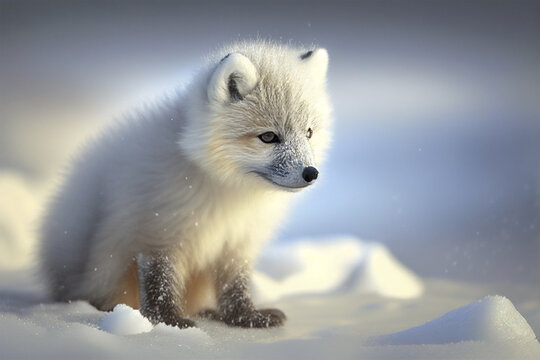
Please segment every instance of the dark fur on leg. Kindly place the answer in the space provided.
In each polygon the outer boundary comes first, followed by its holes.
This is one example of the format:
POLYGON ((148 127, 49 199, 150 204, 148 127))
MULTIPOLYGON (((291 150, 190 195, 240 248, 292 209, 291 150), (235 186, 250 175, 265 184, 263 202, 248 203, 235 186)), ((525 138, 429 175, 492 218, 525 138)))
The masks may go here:
POLYGON ((194 327, 196 323, 183 317, 183 301, 184 285, 171 260, 165 251, 156 251, 149 255, 139 255, 138 262, 139 280, 139 284, 141 304, 141 314, 146 317, 154 324, 162 322, 168 325, 175 326, 182 328, 194 327))
POLYGON ((247 328, 266 328, 279 326, 283 325, 286 318, 282 311, 275 309, 256 310, 249 295, 247 273, 244 269, 229 282, 224 282, 220 289, 218 299, 219 313, 222 320, 229 325, 247 328))

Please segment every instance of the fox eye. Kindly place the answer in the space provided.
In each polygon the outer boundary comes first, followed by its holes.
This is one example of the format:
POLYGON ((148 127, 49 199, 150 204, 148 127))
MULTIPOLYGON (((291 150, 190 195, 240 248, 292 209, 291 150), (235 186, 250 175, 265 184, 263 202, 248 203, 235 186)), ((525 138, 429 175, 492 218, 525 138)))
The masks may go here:
POLYGON ((273 132, 266 132, 258 136, 258 137, 262 142, 267 143, 278 143, 279 141, 279 139, 277 135, 273 132))
POLYGON ((310 127, 307 132, 307 138, 309 139, 311 138, 313 134, 313 131, 310 127))

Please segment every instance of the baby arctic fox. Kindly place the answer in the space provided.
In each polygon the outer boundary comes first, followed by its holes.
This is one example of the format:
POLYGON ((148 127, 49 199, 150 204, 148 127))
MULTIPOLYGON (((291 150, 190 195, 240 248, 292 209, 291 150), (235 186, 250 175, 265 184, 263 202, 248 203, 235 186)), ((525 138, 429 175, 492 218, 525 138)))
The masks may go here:
POLYGON ((121 302, 131 305, 154 323, 161 322, 183 328, 195 325, 188 317, 209 305, 215 308, 205 313, 230 325, 245 327, 269 327, 281 325, 286 316, 277 309, 257 310, 250 299, 248 281, 257 250, 271 235, 276 226, 285 215, 291 193, 313 184, 318 175, 317 167, 328 144, 330 116, 330 108, 325 86, 328 55, 325 49, 300 49, 273 43, 256 41, 234 44, 215 53, 187 88, 158 107, 123 122, 94 141, 74 162, 67 180, 51 203, 43 223, 41 254, 43 273, 52 296, 58 301, 85 299, 101 310, 109 310, 121 302))

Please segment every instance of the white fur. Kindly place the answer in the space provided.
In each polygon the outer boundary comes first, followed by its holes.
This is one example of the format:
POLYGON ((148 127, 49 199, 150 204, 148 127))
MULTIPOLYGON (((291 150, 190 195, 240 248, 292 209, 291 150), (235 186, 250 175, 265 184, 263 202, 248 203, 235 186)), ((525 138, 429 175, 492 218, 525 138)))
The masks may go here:
MULTIPOLYGON (((43 225, 41 255, 44 276, 53 295, 58 300, 82 298, 112 307, 112 297, 122 292, 121 279, 137 254, 158 248, 179 247, 187 275, 208 269, 226 253, 230 257, 251 261, 260 245, 269 238, 286 213, 290 193, 249 171, 277 161, 271 146, 260 141, 256 136, 266 131, 281 131, 291 142, 284 157, 290 169, 319 164, 327 145, 330 110, 323 80, 328 60, 326 50, 316 50, 309 59, 299 60, 305 50, 264 42, 245 42, 226 47, 210 57, 208 63, 185 91, 148 112, 130 118, 105 133, 86 148, 73 164, 67 180, 51 203, 43 225), (239 76, 238 89, 246 99, 233 104, 226 101, 228 94, 226 80, 233 71, 239 76), (310 141, 303 135, 307 128, 315 130, 310 141), (232 54, 220 63, 220 58, 232 54)), ((284 184, 298 181, 298 174, 291 170, 284 184)))

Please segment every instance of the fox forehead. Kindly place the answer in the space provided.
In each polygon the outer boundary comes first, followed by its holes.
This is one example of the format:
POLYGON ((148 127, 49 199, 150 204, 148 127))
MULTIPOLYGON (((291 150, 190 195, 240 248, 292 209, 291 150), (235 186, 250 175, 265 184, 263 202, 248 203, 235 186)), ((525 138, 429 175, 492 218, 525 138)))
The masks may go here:
POLYGON ((234 105, 233 112, 239 111, 234 117, 242 121, 246 121, 252 129, 262 130, 266 129, 270 130, 274 129, 289 132, 302 129, 307 129, 310 120, 309 111, 305 111, 307 107, 305 103, 290 103, 285 96, 282 102, 275 97, 270 98, 265 96, 256 96, 259 94, 254 94, 242 104, 234 105))
POLYGON ((279 131, 285 133, 290 133, 300 131, 305 131, 309 128, 317 128, 320 116, 305 97, 301 84, 295 83, 282 78, 266 76, 263 75, 254 90, 241 101, 229 104, 229 109, 231 118, 240 125, 246 125, 244 133, 248 133, 266 130, 279 131))

